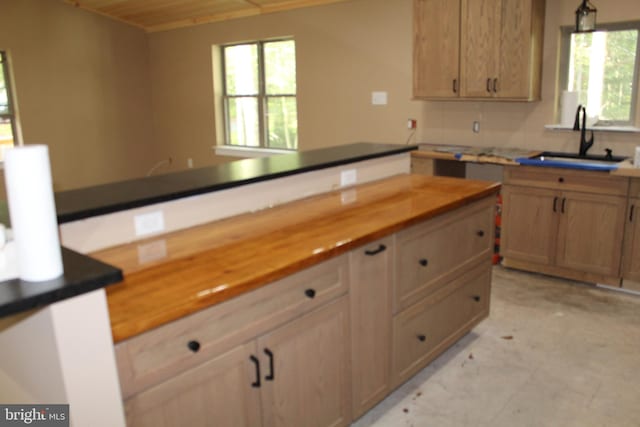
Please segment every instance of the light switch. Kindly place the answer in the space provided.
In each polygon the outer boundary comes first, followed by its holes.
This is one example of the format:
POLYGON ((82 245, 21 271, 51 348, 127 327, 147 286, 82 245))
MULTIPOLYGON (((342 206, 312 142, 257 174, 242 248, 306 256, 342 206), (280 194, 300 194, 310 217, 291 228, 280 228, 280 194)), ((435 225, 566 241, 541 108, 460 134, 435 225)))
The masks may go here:
POLYGON ((348 170, 342 171, 340 177, 340 185, 344 187, 345 186, 353 185, 356 184, 357 180, 357 174, 356 169, 350 169, 348 170))
POLYGON ((387 105, 387 103, 388 99, 387 92, 372 92, 372 105, 387 105))

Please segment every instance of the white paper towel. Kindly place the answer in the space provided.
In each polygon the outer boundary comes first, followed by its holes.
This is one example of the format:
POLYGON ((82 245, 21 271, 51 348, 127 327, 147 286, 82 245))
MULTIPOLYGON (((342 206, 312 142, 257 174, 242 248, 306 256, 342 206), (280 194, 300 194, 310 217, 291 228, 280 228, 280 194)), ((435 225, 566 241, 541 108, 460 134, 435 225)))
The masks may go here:
POLYGON ((636 168, 640 168, 640 146, 638 146, 635 148, 634 165, 636 168))
POLYGON ((63 267, 59 239, 49 160, 47 145, 28 145, 8 149, 5 153, 5 181, 12 228, 17 251, 19 278, 28 281, 43 281, 53 279, 62 275, 63 267))
POLYGON ((573 127, 575 121, 575 117, 578 105, 578 92, 572 91, 563 91, 561 99, 561 110, 560 125, 564 127, 573 127))

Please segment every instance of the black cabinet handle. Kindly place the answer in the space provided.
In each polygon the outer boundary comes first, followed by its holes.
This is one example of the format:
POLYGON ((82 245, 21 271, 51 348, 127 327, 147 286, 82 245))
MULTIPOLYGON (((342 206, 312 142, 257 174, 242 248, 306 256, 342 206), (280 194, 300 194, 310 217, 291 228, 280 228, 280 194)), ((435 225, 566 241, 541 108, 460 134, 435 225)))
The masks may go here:
POLYGON ((498 78, 494 78, 493 83, 493 92, 496 93, 497 93, 498 89, 497 91, 498 78))
POLYGON ((256 381, 252 383, 251 384, 252 387, 258 388, 261 386, 260 375, 260 365, 259 361, 255 356, 251 355, 249 359, 250 359, 250 361, 254 363, 256 368, 256 381))
POLYGON ((187 345, 189 349, 190 350, 195 353, 198 352, 201 346, 199 342, 195 340, 190 340, 187 345))
POLYGON ((265 380, 272 381, 273 381, 275 377, 274 366, 274 356, 272 352, 267 348, 266 349, 265 347, 264 352, 269 358, 269 362, 270 372, 269 374, 265 376, 265 380))
POLYGON ((557 207, 558 197, 556 197, 558 196, 554 197, 553 204, 553 211, 554 213, 557 212, 557 207))
POLYGON ((457 93, 458 92, 458 88, 457 79, 453 79, 453 93, 457 93))
POLYGON ((565 181, 563 177, 559 177, 558 180, 559 183, 564 183, 564 181, 565 181))
POLYGON ((491 93, 491 78, 487 78, 486 87, 486 91, 489 93, 491 93))
POLYGON ((426 340, 426 335, 420 334, 418 336, 417 334, 417 339, 422 342, 425 342, 426 340))
POLYGON ((371 256, 375 255, 382 252, 386 250, 386 246, 382 244, 380 244, 378 248, 374 250, 366 250, 365 253, 366 255, 371 256))
POLYGON ((473 295, 473 300, 477 302, 479 302, 481 299, 481 297, 477 295, 475 295, 474 297, 473 295))
POLYGON ((308 298, 313 299, 315 297, 316 293, 317 292, 313 289, 312 288, 305 290, 305 294, 308 298))
POLYGON ((483 237, 485 234, 483 230, 478 230, 476 233, 478 237, 483 237))
POLYGON ((428 260, 426 259, 420 259, 419 262, 420 265, 424 267, 426 267, 428 264, 428 260))
POLYGON ((565 214, 565 210, 566 198, 563 198, 562 200, 561 209, 561 213, 565 214))
POLYGON ((635 205, 631 205, 629 219, 630 222, 633 222, 633 218, 634 214, 635 205))

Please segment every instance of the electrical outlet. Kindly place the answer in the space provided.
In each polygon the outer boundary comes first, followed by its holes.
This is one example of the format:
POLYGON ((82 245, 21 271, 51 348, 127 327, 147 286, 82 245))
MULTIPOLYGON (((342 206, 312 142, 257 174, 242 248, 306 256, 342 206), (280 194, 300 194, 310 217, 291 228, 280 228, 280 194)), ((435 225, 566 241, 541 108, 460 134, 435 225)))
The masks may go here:
POLYGON ((164 217, 162 211, 155 211, 147 213, 141 214, 134 216, 135 232, 136 236, 143 236, 161 232, 165 230, 164 217))
POLYGON ((473 132, 476 133, 480 133, 480 122, 478 121, 474 121, 472 127, 473 132))
POLYGON ((192 158, 188 158, 187 161, 187 167, 189 168, 193 168, 194 164, 193 165, 193 160, 192 158))
POLYGON ((417 126, 417 120, 415 119, 408 119, 407 125, 407 129, 411 130, 415 130, 417 126))
POLYGON ((350 169, 348 170, 342 171, 340 177, 340 185, 342 186, 346 186, 353 185, 356 183, 357 179, 357 173, 356 169, 350 169))

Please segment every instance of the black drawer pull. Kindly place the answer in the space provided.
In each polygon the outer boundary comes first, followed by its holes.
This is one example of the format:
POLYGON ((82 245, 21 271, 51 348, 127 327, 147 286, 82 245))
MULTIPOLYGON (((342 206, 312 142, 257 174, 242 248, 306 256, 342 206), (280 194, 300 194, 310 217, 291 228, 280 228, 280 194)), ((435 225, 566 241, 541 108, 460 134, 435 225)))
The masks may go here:
POLYGON ((457 79, 453 79, 453 93, 457 93, 458 91, 458 87, 457 89, 458 84, 457 83, 457 79))
POLYGON ((481 299, 481 297, 477 295, 475 295, 474 297, 473 295, 473 300, 477 302, 479 302, 481 299))
POLYGON ((491 93, 491 78, 487 78, 486 87, 486 91, 489 93, 491 93))
POLYGON ((557 207, 558 197, 556 197, 558 196, 554 197, 553 204, 553 211, 554 213, 557 212, 557 207))
POLYGON ((565 212, 566 198, 563 198, 562 200, 561 209, 561 213, 564 214, 565 212))
POLYGON ((483 237, 485 234, 483 230, 478 230, 476 233, 478 237, 483 237))
POLYGON ((315 297, 316 293, 317 292, 313 289, 312 288, 305 290, 305 294, 308 298, 313 299, 315 297))
POLYGON ((269 374, 265 376, 265 380, 272 381, 273 381, 275 377, 274 366, 274 357, 272 352, 267 348, 266 349, 265 347, 264 352, 269 358, 269 362, 270 372, 269 374))
POLYGON ((559 177, 558 180, 559 183, 564 183, 564 181, 565 181, 563 177, 559 177))
POLYGON ((366 250, 365 253, 366 255, 371 256, 375 255, 382 252, 386 250, 386 246, 382 244, 380 244, 378 248, 374 250, 366 250))
POLYGON ((190 350, 195 353, 198 352, 201 346, 199 342, 195 340, 190 340, 187 345, 189 349, 190 350))
POLYGON ((631 205, 629 219, 630 222, 633 222, 634 213, 635 207, 635 205, 631 205))
POLYGON ((497 87, 498 83, 498 78, 494 78, 493 83, 493 92, 496 93, 497 93, 498 89, 497 87))
POLYGON ((419 262, 420 265, 424 267, 426 267, 428 264, 428 260, 426 259, 420 259, 419 262))
POLYGON ((426 340, 426 335, 420 334, 421 335, 417 335, 417 339, 422 342, 425 342, 426 340))
POLYGON ((252 383, 251 384, 252 387, 258 388, 261 386, 260 375, 260 365, 259 361, 255 356, 251 355, 249 359, 250 359, 250 361, 254 363, 256 368, 256 381, 252 383))

